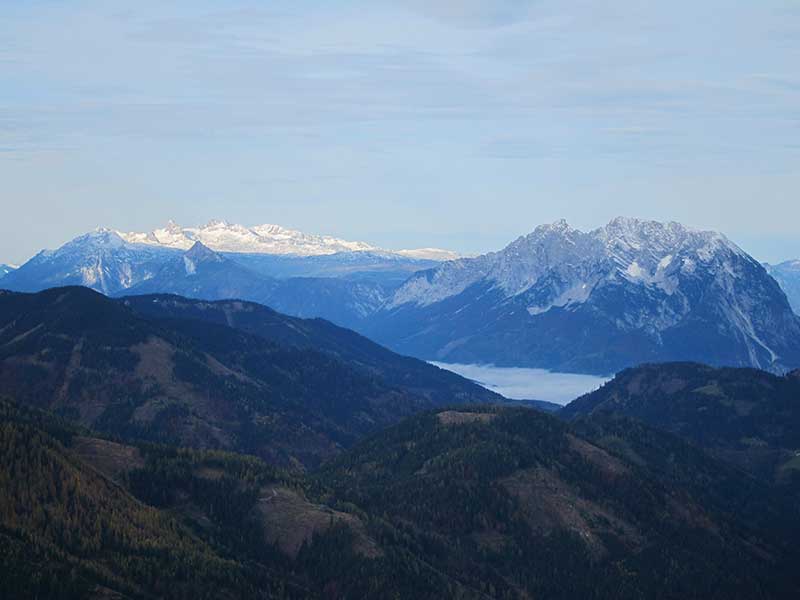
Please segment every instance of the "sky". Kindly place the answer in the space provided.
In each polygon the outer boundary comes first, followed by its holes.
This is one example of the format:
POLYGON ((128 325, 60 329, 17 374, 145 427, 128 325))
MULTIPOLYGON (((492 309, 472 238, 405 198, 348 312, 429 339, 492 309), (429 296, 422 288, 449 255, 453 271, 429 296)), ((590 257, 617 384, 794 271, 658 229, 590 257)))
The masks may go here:
POLYGON ((497 249, 540 224, 563 218, 582 230, 597 227, 620 215, 676 221, 722 231, 760 259, 774 262, 800 255, 800 0, 653 0, 397 0, 341 1, 140 0, 133 4, 99 0, 1 0, 0 5, 0 262, 22 262, 43 247, 54 247, 96 226, 149 231, 171 219, 190 227, 217 218, 248 225, 270 223, 367 242, 389 248, 436 246, 472 253, 497 249))

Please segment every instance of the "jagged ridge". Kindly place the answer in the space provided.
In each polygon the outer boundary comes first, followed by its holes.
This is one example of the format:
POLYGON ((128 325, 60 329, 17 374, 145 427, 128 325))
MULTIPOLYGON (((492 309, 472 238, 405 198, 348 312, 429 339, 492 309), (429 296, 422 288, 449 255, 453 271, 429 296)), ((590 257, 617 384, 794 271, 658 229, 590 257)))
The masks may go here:
POLYGON ((722 234, 694 230, 681 225, 617 217, 606 226, 587 233, 572 228, 564 221, 542 226, 500 251, 471 259, 456 260, 414 276, 399 289, 371 330, 378 339, 403 352, 440 360, 500 363, 509 366, 528 366, 607 373, 646 360, 693 360, 782 371, 800 364, 800 321, 793 315, 782 291, 761 265, 722 234))

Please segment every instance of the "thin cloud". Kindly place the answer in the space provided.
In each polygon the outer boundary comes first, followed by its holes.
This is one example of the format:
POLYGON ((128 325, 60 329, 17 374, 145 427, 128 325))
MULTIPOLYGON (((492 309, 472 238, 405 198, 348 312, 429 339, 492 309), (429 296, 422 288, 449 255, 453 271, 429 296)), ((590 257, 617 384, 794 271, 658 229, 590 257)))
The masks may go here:
POLYGON ((455 25, 467 27, 498 27, 516 23, 527 19, 531 14, 533 7, 538 4, 538 0, 404 0, 397 4, 407 6, 423 14, 455 25))

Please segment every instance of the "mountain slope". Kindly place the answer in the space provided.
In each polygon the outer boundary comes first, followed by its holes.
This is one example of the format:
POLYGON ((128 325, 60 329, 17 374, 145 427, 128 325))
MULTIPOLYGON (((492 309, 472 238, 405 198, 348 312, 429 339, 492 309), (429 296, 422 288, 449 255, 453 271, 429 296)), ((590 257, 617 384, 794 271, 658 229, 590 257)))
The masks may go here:
POLYGON ((774 265, 765 265, 767 270, 778 282, 785 293, 795 313, 800 315, 800 260, 793 260, 774 265))
POLYGON ((502 397, 453 373, 416 359, 396 354, 358 334, 321 319, 303 319, 287 316, 259 304, 237 301, 206 302, 173 296, 156 295, 126 297, 121 300, 138 314, 151 319, 192 320, 227 326, 252 334, 279 345, 324 352, 383 381, 389 385, 408 390, 438 405, 451 404, 455 402, 473 403, 502 402, 502 397))
POLYGON ((89 598, 116 597, 139 598, 217 598, 260 593, 243 579, 242 565, 224 558, 172 517, 140 502, 77 458, 69 450, 72 435, 61 429, 59 439, 44 429, 40 418, 24 419, 11 403, 0 399, 0 542, 0 578, 3 582, 2 596, 10 598, 89 598))
POLYGON ((642 366, 624 371, 600 389, 584 396, 567 405, 559 414, 567 419, 600 414, 620 415, 637 419, 656 427, 684 437, 711 451, 715 455, 768 480, 791 485, 800 490, 800 467, 797 463, 797 452, 800 447, 800 378, 797 373, 782 377, 752 369, 717 369, 691 362, 642 366))
POLYGON ((259 273, 233 259, 209 249, 199 241, 190 250, 172 258, 152 277, 125 290, 126 294, 140 295, 157 293, 179 295, 206 300, 239 299, 265 304, 285 313, 300 317, 324 318, 345 326, 355 326, 381 306, 393 288, 382 283, 329 277, 276 279, 259 273))
POLYGON ((297 278, 334 278, 381 283, 398 287, 416 272, 437 266, 441 261, 406 256, 398 253, 360 251, 362 252, 343 252, 335 254, 310 256, 276 255, 249 253, 220 253, 259 274, 280 279, 297 278))
POLYGON ((209 249, 200 242, 196 242, 188 251, 179 253, 172 257, 151 277, 132 286, 123 292, 127 294, 165 293, 205 299, 236 298, 261 298, 268 297, 277 284, 276 280, 258 274, 230 259, 209 249))
POLYGON ((796 508, 770 487, 715 460, 677 438, 629 420, 596 415, 571 425, 532 410, 481 406, 448 408, 420 415, 370 437, 316 473, 290 476, 249 457, 155 445, 112 442, 45 414, 0 400, 0 574, 4 592, 18 598, 124 597, 137 598, 531 598, 681 598, 740 599, 795 598, 799 591, 796 542, 800 524, 796 508))
POLYGON ((0 264, 0 279, 4 278, 7 275, 15 270, 17 268, 6 264, 0 264))
POLYGON ((0 492, 1 575, 5 592, 20 598, 116 597, 147 598, 533 598, 794 598, 800 588, 795 568, 798 512, 765 485, 714 460, 677 438, 629 421, 596 417, 572 426, 532 410, 489 407, 449 409, 414 417, 359 444, 317 473, 294 477, 270 468, 253 457, 151 445, 127 445, 98 438, 35 411, 23 412, 0 400, 0 492))
POLYGON ((584 234, 563 222, 541 227, 497 253, 445 263, 438 268, 417 274, 399 289, 385 309, 373 317, 365 330, 376 340, 400 352, 429 359, 463 363, 484 363, 605 374, 642 362, 690 360, 733 366, 754 366, 780 372, 800 365, 800 319, 793 314, 782 291, 761 265, 720 234, 690 230, 676 223, 667 224, 618 218, 602 228, 584 234))
POLYGON ((389 531, 381 538, 398 544, 420 566, 414 582, 421 588, 413 597, 437 597, 426 589, 427 578, 443 574, 460 586, 451 597, 572 598, 788 598, 797 593, 800 582, 791 569, 797 514, 766 486, 714 460, 674 437, 630 422, 591 420, 574 428, 533 410, 471 407, 417 416, 358 445, 323 469, 319 477, 343 507, 351 503, 370 515, 380 515, 389 531))
POLYGON ((312 349, 279 345, 229 327, 190 320, 152 321, 138 316, 122 304, 84 288, 60 288, 32 295, 5 292, 0 295, 0 386, 19 401, 56 412, 104 432, 145 439, 177 441, 186 446, 237 449, 283 464, 313 464, 352 443, 356 438, 430 405, 432 401, 407 389, 390 385, 373 373, 312 349))

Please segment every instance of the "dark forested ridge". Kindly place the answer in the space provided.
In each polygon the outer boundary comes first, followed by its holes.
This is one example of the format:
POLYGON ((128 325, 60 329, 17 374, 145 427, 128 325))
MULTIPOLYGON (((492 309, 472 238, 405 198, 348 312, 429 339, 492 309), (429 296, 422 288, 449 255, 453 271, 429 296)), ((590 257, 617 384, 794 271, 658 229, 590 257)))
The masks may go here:
POLYGON ((436 567, 464 585, 495 597, 598 598, 735 598, 776 597, 799 588, 790 574, 791 537, 797 530, 797 513, 767 486, 713 460, 674 437, 629 422, 625 428, 599 420, 576 430, 549 416, 527 409, 467 408, 416 417, 356 447, 323 470, 320 478, 342 498, 373 514, 384 514, 410 552, 418 551, 436 567))
POLYGON ((786 506, 770 487, 720 463, 674 437, 632 422, 597 419, 574 427, 531 409, 490 407, 455 408, 416 416, 357 445, 317 472, 298 475, 277 470, 256 458, 221 452, 109 440, 41 412, 3 401, 0 431, 0 535, 4 542, 0 562, 3 590, 18 598, 124 597, 139 598, 793 598, 800 590, 793 547, 800 523, 794 507, 786 506))
POLYGON ((33 295, 0 293, 0 429, 0 598, 271 598, 286 599, 419 598, 630 598, 765 599, 799 597, 800 579, 796 573, 800 516, 783 480, 728 464, 723 443, 744 428, 774 454, 794 448, 794 403, 797 375, 781 378, 750 370, 713 370, 695 365, 669 365, 625 372, 601 391, 563 410, 572 422, 528 408, 480 403, 483 394, 473 384, 425 364, 390 353, 355 334, 323 322, 292 319, 256 305, 232 301, 208 303, 166 295, 112 300, 82 288, 61 288, 33 295), (650 417, 602 407, 642 403, 638 395, 680 417, 679 437, 636 420, 650 417))
POLYGON ((420 360, 396 354, 351 330, 343 328, 323 319, 304 319, 288 316, 256 303, 227 300, 211 302, 170 295, 125 296, 122 301, 137 313, 149 318, 191 320, 227 326, 258 336, 273 343, 303 349, 313 349, 327 353, 347 363, 379 376, 388 384, 410 390, 438 404, 466 403, 473 402, 491 403, 503 400, 500 396, 464 378, 420 360))
POLYGON ((631 417, 691 440, 715 455, 767 480, 771 479, 800 493, 800 371, 780 376, 753 369, 717 368, 691 363, 668 363, 656 365, 646 365, 624 371, 600 389, 574 401, 559 412, 562 416, 572 419, 583 416, 604 414, 631 417))
POLYGON ((0 294, 0 386, 19 401, 52 411, 100 431, 131 438, 174 442, 189 446, 237 450, 255 454, 278 464, 312 465, 352 444, 356 439, 422 409, 453 402, 490 401, 501 398, 457 376, 413 359, 406 359, 383 350, 359 336, 320 321, 291 320, 258 305, 246 304, 244 310, 258 313, 236 330, 225 322, 201 321, 165 311, 155 318, 152 313, 112 300, 85 288, 59 288, 35 294, 0 294), (306 344, 282 334, 269 337, 270 322, 282 323, 283 330, 302 332, 305 326, 306 344))
POLYGON ((255 592, 254 581, 247 582, 240 564, 225 558, 173 517, 139 501, 118 485, 77 458, 70 450, 75 440, 75 431, 33 413, 28 413, 8 401, 0 400, 0 569, 1 595, 5 598, 58 598, 103 597, 110 591, 132 598, 207 598, 232 597, 239 591, 255 592))

